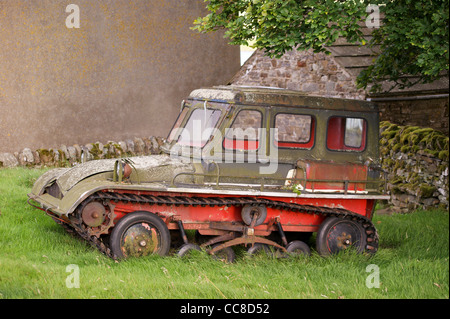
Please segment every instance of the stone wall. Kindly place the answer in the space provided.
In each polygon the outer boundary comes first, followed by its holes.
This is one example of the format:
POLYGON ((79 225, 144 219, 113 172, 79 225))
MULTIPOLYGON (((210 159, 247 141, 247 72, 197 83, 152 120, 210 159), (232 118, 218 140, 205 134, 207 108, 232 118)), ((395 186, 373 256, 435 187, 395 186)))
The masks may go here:
POLYGON ((448 182, 449 168, 449 138, 442 133, 429 128, 423 128, 415 126, 402 126, 388 122, 382 122, 380 126, 381 137, 380 142, 380 148, 383 169, 388 172, 388 189, 391 195, 390 203, 396 212, 408 212, 418 208, 442 208, 449 209, 449 186, 448 182))
POLYGON ((300 91, 313 95, 342 98, 365 99, 365 92, 362 90, 358 90, 351 75, 333 59, 323 53, 314 53, 311 51, 304 51, 302 52, 293 50, 288 52, 278 59, 271 59, 264 55, 263 51, 257 50, 250 58, 232 80, 231 84, 237 85, 254 86, 266 86, 283 88, 300 91))
POLYGON ((75 165, 78 163, 92 160, 114 158, 138 156, 156 154, 160 153, 160 147, 163 143, 164 139, 159 137, 151 137, 145 138, 135 138, 117 142, 109 141, 105 144, 100 142, 90 143, 82 145, 76 144, 70 146, 62 145, 58 148, 50 149, 41 149, 33 150, 26 148, 19 152, 11 153, 0 153, 0 167, 15 167, 19 166, 30 167, 34 166, 39 167, 49 166, 66 167, 75 165))

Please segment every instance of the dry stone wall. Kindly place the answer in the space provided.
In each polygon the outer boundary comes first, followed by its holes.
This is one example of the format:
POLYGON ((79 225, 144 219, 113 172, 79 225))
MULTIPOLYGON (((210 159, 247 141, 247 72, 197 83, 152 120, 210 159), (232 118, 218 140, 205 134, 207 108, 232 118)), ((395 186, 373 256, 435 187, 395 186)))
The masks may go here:
POLYGON ((395 211, 405 213, 416 209, 443 208, 449 210, 449 188, 448 184, 449 166, 449 138, 441 132, 428 128, 423 128, 415 126, 402 126, 388 122, 380 122, 380 149, 383 169, 388 173, 388 189, 391 195, 390 203, 395 211))
POLYGON ((91 143, 83 145, 75 144, 71 146, 62 145, 57 149, 41 149, 33 150, 26 148, 21 151, 13 154, 9 153, 0 153, 0 167, 12 167, 23 166, 27 167, 34 166, 57 166, 61 167, 72 166, 78 163, 98 159, 102 159, 126 157, 156 154, 160 152, 160 147, 165 139, 160 137, 136 138, 118 142, 110 141, 105 144, 99 142, 91 143))

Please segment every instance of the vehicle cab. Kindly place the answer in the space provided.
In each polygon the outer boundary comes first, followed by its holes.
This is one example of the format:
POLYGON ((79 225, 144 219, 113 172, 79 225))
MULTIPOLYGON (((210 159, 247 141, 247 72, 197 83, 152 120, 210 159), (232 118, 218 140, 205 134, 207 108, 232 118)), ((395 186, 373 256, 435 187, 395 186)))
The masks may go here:
POLYGON ((273 188, 296 185, 298 192, 360 193, 377 192, 380 186, 378 164, 379 117, 376 105, 366 101, 310 96, 300 92, 271 88, 224 86, 194 90, 182 105, 182 110, 169 135, 164 149, 174 155, 202 164, 204 177, 211 183, 232 186, 244 185, 248 187, 273 188))

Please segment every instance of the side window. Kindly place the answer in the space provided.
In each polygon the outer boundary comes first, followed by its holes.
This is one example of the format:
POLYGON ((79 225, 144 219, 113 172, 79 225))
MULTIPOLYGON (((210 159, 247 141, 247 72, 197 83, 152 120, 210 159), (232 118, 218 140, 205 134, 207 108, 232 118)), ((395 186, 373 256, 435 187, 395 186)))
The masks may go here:
POLYGON ((303 115, 293 114, 281 113, 276 115, 275 120, 275 128, 278 129, 278 136, 275 140, 275 146, 282 148, 311 148, 314 144, 314 133, 315 127, 314 118, 309 115, 303 115))
POLYGON ((331 117, 328 122, 327 133, 327 146, 329 150, 346 151, 363 151, 365 148, 366 140, 367 124, 366 120, 360 118, 338 117, 331 117))
POLYGON ((262 115, 259 111, 249 110, 242 110, 236 116, 230 129, 225 132, 225 138, 223 143, 224 149, 243 150, 257 150, 259 147, 259 143, 262 121, 262 115))

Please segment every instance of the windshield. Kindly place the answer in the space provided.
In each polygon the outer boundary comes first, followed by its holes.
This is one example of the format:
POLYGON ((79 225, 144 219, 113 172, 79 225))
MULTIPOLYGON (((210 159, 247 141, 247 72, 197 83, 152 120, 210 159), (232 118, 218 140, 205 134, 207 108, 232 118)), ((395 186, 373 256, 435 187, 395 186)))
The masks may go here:
POLYGON ((183 128, 179 128, 188 110, 189 109, 185 108, 175 124, 169 136, 169 142, 170 142, 177 137, 177 144, 183 146, 203 147, 209 140, 216 126, 221 115, 221 111, 216 109, 203 109, 199 108, 192 111, 188 120, 183 128))
POLYGON ((180 113, 167 139, 168 142, 170 143, 175 138, 181 124, 185 117, 187 112, 188 112, 188 108, 186 107, 184 107, 182 111, 180 113))

